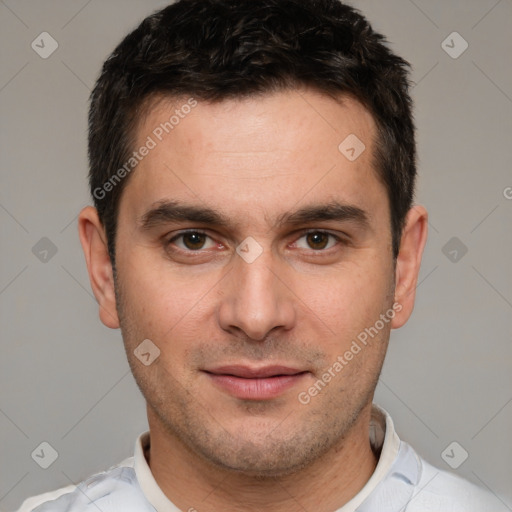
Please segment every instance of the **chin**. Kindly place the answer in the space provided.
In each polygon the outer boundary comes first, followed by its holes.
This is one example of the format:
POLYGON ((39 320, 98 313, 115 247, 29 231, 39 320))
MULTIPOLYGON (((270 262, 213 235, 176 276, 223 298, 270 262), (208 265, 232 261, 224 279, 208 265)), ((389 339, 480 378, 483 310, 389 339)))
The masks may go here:
POLYGON ((302 432, 289 433, 285 438, 272 437, 272 431, 276 429, 275 424, 272 429, 267 429, 251 439, 247 438, 248 432, 255 432, 247 428, 239 435, 230 435, 226 432, 220 433, 214 438, 210 437, 207 442, 195 442, 196 448, 204 460, 218 468, 241 475, 262 480, 288 476, 305 468, 313 463, 331 448, 331 442, 319 442, 310 432, 307 428, 302 432))

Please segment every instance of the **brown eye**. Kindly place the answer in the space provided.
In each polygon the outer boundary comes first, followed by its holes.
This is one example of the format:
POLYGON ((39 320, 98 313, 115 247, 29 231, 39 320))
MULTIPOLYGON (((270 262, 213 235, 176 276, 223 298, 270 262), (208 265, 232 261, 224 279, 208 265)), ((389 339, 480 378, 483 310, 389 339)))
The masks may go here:
POLYGON ((318 230, 313 230, 307 231, 300 236, 291 246, 295 249, 302 249, 310 252, 317 252, 320 254, 325 253, 339 245, 340 247, 346 244, 343 238, 332 233, 316 229, 318 230))
POLYGON ((330 235, 326 233, 320 232, 315 232, 306 234, 306 239, 308 244, 311 249, 318 250, 325 249, 328 244, 330 235))
POLYGON ((199 251, 203 249, 209 249, 215 246, 215 242, 206 234, 198 231, 191 231, 187 232, 183 232, 170 239, 167 244, 169 246, 173 245, 184 251, 199 251))
POLYGON ((191 250, 197 250, 202 249, 204 245, 207 237, 203 233, 192 232, 190 233, 186 233, 182 235, 183 243, 185 247, 191 250))

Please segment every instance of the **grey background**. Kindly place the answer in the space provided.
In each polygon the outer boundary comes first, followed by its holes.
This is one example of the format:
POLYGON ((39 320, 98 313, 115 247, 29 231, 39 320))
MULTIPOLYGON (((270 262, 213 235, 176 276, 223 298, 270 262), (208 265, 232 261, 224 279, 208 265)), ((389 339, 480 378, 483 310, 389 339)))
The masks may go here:
MULTIPOLYGON (((4 0, 0 2, 1 65, 0 92, 1 134, 0 161, 1 165, 0 214, 1 239, 0 296, 2 342, 0 364, 0 509, 13 510, 28 496, 76 482, 131 455, 136 436, 147 427, 144 402, 128 370, 120 334, 101 325, 77 234, 76 218, 80 208, 90 202, 86 180, 86 121, 88 96, 103 61, 124 34, 166 1, 130 0, 45 0, 4 0), (30 454, 45 440, 58 451, 58 459, 45 471, 35 463, 30 454), (42 31, 48 31, 60 46, 48 59, 42 59, 30 46, 42 31), (41 262, 41 241, 46 236, 58 251, 41 262)), ((387 35, 393 48, 413 63, 420 176, 417 200, 430 211, 430 232, 421 272, 415 313, 406 327, 394 332, 375 400, 393 415, 398 433, 432 463, 449 470, 440 453, 455 440, 470 454, 455 472, 493 491, 512 511, 512 403, 512 257, 512 188, 512 73, 510 68, 512 0, 353 0, 377 29, 387 35), (467 50, 455 60, 440 45, 455 30, 470 44, 467 50), (443 249, 453 236, 459 240, 443 249), (468 249, 462 259, 461 243, 468 249)), ((456 51, 461 45, 447 41, 456 51)))

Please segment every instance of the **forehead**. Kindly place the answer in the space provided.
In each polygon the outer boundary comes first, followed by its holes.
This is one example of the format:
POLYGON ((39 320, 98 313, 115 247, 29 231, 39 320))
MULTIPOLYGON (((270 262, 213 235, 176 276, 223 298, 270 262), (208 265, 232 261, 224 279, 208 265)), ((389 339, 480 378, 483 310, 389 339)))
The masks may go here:
POLYGON ((335 99, 314 91, 287 90, 277 93, 211 103, 184 97, 178 99, 160 98, 149 107, 136 132, 136 148, 151 147, 137 165, 123 193, 121 202, 130 203, 132 212, 141 214, 142 210, 159 201, 176 199, 207 203, 226 210, 247 207, 269 216, 281 214, 299 201, 316 202, 350 199, 363 206, 378 198, 385 199, 385 191, 373 167, 373 140, 377 129, 372 116, 359 102, 349 97, 335 99))

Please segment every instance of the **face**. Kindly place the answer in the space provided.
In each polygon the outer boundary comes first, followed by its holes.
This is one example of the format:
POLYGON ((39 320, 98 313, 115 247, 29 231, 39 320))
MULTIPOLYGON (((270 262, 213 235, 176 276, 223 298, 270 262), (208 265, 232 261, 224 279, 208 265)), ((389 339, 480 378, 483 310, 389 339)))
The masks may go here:
POLYGON ((147 401, 151 420, 196 454, 215 465, 249 474, 268 475, 286 474, 311 463, 347 436, 359 415, 371 401, 389 338, 394 299, 394 267, 392 255, 389 206, 386 192, 371 164, 375 125, 369 113, 356 101, 345 98, 342 103, 313 91, 288 91, 257 98, 209 103, 198 102, 192 109, 180 109, 188 100, 156 103, 138 130, 138 148, 151 138, 155 144, 130 176, 120 202, 116 251, 117 283, 117 311, 128 358, 136 380, 147 401), (353 133, 366 147, 355 160, 351 150, 340 151, 338 145, 353 133), (160 351, 152 364, 142 364, 133 351, 145 340, 151 340, 148 362, 160 351), (176 110, 187 111, 168 133, 157 130, 176 110))

